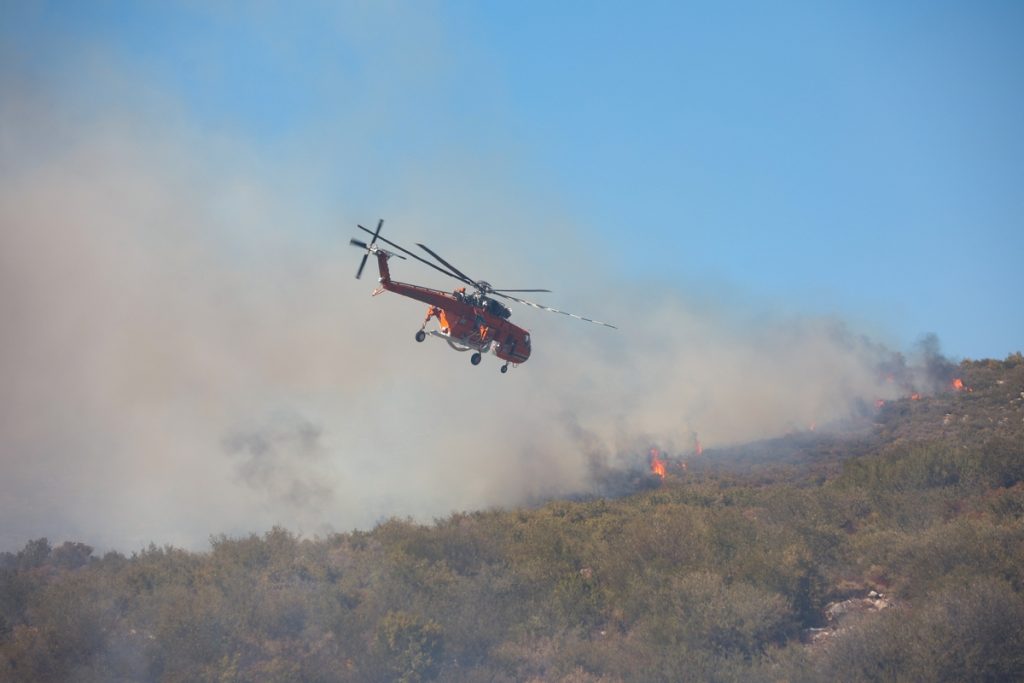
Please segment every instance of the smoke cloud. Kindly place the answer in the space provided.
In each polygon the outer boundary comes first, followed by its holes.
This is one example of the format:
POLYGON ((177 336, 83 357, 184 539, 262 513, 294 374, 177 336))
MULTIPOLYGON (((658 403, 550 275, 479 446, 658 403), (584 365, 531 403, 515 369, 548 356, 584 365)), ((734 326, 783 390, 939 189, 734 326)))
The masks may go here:
POLYGON ((321 429, 309 422, 297 417, 287 418, 283 417, 264 426, 233 434, 225 440, 225 449, 231 455, 236 456, 236 473, 239 481, 267 495, 274 501, 296 508, 308 508, 317 512, 330 503, 333 493, 330 470, 323 466, 325 451, 320 445, 321 429))
MULTIPOLYGON (((697 432, 705 446, 742 442, 847 417, 868 402, 901 393, 878 369, 899 357, 834 320, 776 315, 617 279, 601 246, 586 247, 584 226, 568 227, 562 217, 546 221, 468 183, 446 183, 445 172, 409 172, 395 183, 416 201, 382 201, 386 236, 408 246, 423 240, 472 275, 508 287, 549 287, 557 293, 540 301, 619 324, 618 332, 518 307, 513 319, 532 330, 535 352, 529 363, 500 376, 493 358, 477 367, 436 340, 414 343, 424 306, 389 294, 370 299, 375 273, 352 280, 359 253, 346 244, 354 222, 373 222, 353 194, 339 205, 315 206, 287 191, 304 172, 298 164, 268 170, 236 143, 164 124, 154 136, 152 120, 131 116, 73 119, 32 90, 14 85, 0 104, 0 385, 0 549, 16 549, 31 538, 76 539, 101 548, 135 549, 152 542, 199 548, 211 534, 257 532, 277 523, 306 534, 364 528, 392 514, 426 520, 456 510, 508 505, 591 490, 596 472, 615 469, 656 443, 669 450, 689 449, 697 432), (519 244, 545 244, 543 253, 519 244)), ((392 262, 394 278, 448 289, 453 284, 413 262, 392 262)))

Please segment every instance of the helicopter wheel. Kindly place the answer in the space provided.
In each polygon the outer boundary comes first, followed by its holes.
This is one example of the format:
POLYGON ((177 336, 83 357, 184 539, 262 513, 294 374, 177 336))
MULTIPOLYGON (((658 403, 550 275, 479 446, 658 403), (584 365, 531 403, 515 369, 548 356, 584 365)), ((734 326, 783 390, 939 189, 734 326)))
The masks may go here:
POLYGON ((508 369, 508 364, 507 364, 500 366, 500 372, 503 374, 507 373, 508 369))
POLYGON ((423 342, 426 336, 425 332, 422 330, 418 330, 415 335, 415 338, 417 342, 423 342))
POLYGON ((482 356, 479 352, 474 352, 470 358, 471 363, 475 366, 481 362, 482 356))

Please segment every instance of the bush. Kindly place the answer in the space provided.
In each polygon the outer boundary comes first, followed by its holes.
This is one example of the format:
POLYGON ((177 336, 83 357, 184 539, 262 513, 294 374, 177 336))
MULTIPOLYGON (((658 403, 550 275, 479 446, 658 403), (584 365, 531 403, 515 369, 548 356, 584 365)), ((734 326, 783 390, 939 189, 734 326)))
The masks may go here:
POLYGON ((863 617, 856 625, 835 635, 827 648, 821 648, 816 666, 816 676, 819 680, 854 681, 1011 681, 1024 679, 1024 601, 1007 583, 993 579, 975 579, 918 599, 912 606, 863 617))
POLYGON ((400 611, 387 613, 377 626, 377 649, 382 663, 395 680, 404 683, 413 683, 434 678, 438 673, 444 648, 441 626, 432 620, 424 620, 414 615, 400 611))

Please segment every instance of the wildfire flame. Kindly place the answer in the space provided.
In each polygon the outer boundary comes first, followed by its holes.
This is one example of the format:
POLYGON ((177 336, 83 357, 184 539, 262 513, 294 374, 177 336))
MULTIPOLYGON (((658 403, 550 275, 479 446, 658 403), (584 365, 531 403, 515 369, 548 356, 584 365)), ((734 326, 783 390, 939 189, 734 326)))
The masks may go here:
POLYGON ((920 393, 914 392, 916 393, 911 394, 910 399, 911 400, 916 401, 921 399, 921 397, 920 393))
POLYGON ((700 457, 703 453, 703 447, 699 439, 695 439, 695 454, 700 457))
POLYGON ((880 409, 885 406, 886 402, 885 400, 881 399, 876 399, 875 404, 876 409, 880 409))
POLYGON ((952 388, 957 391, 963 391, 964 387, 962 380, 963 379, 957 378, 952 381, 952 388))
POLYGON ((662 479, 664 479, 666 475, 666 463, 659 457, 660 453, 657 448, 652 448, 650 452, 651 459, 650 462, 650 469, 652 473, 657 475, 662 479))

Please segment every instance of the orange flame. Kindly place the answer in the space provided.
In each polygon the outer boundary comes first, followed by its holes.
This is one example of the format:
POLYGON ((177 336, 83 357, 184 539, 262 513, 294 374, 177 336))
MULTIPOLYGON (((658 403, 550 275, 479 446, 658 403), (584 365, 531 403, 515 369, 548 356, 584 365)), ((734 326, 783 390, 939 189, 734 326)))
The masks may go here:
POLYGON ((876 399, 875 404, 876 409, 879 409, 885 406, 886 402, 885 400, 881 399, 876 399))
POLYGON ((916 401, 921 399, 921 397, 920 393, 915 392, 910 396, 910 400, 916 401))
POLYGON ((960 391, 964 389, 963 381, 959 378, 957 378, 952 381, 952 388, 957 391, 960 391))
POLYGON ((650 452, 651 459, 650 466, 651 472, 663 479, 666 477, 666 465, 664 461, 660 459, 658 449, 652 448, 650 452))
POLYGON ((703 453, 703 447, 699 439, 695 439, 695 454, 700 457, 703 453))

